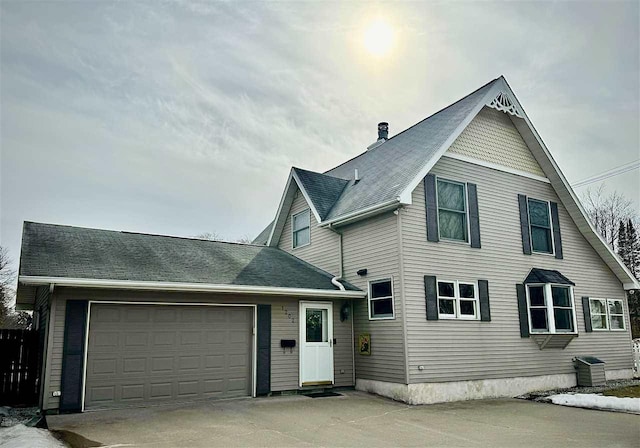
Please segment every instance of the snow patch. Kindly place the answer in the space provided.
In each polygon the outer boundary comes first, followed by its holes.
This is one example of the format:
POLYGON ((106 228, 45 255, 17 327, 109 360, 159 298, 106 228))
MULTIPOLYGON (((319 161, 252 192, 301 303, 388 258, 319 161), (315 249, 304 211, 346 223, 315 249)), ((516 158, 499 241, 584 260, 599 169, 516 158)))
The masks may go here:
POLYGON ((0 428, 0 448, 65 448, 64 444, 53 436, 48 430, 32 427, 27 427, 22 424, 18 424, 9 428, 0 428))
POLYGON ((624 398, 591 394, 558 394, 547 397, 552 403, 561 405, 606 410, 630 412, 640 414, 640 398, 624 398))

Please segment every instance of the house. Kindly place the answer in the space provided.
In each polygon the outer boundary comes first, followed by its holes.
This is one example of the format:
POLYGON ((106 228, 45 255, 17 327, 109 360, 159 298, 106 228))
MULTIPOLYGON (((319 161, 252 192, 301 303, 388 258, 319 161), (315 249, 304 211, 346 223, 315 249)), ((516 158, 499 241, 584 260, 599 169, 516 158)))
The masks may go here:
POLYGON ((18 305, 35 310, 46 342, 41 400, 45 410, 75 411, 145 405, 180 400, 248 396, 321 387, 350 386, 414 404, 514 395, 533 390, 575 385, 574 357, 587 354, 605 360, 607 379, 631 377, 633 363, 626 289, 639 288, 638 282, 596 232, 572 190, 504 78, 500 77, 390 139, 387 122, 378 125, 378 140, 358 156, 322 174, 293 167, 272 223, 249 245, 244 245, 31 223, 25 223, 19 276, 18 305))

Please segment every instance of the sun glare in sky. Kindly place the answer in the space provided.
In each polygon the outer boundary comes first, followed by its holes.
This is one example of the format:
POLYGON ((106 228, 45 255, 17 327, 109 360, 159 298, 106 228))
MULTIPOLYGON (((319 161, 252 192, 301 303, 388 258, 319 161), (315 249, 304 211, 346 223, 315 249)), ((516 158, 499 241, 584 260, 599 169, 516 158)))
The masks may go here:
POLYGON ((385 21, 381 19, 376 19, 367 26, 364 33, 364 44, 368 52, 377 57, 381 57, 389 53, 393 46, 395 37, 393 28, 385 21))

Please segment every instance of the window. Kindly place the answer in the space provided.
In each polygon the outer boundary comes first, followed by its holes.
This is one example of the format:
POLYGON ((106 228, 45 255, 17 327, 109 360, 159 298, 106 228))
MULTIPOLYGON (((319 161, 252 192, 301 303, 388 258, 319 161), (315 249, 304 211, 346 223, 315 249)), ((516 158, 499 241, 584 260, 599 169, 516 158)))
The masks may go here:
POLYGON ((530 329, 531 333, 575 333, 575 312, 572 288, 568 286, 544 284, 542 285, 527 285, 527 293, 530 329))
POLYGON ((440 238, 444 239, 468 242, 467 203, 466 185, 462 183, 437 179, 437 186, 438 223, 440 238))
POLYGON ((304 246, 310 244, 310 210, 308 209, 292 216, 292 220, 293 242, 293 248, 304 246))
POLYGON ((619 299, 607 299, 589 298, 589 304, 592 327, 593 330, 625 330, 624 315, 624 310, 623 301, 619 299))
POLYGON ((528 207, 530 228, 532 249, 533 252, 546 253, 553 254, 552 228, 551 223, 549 202, 528 198, 528 207))
POLYGON ((438 317, 441 319, 467 319, 472 320, 478 318, 478 306, 477 289, 475 284, 456 281, 438 281, 437 287, 438 297, 438 317))
POLYGON ((394 319, 393 287, 391 279, 385 279, 383 280, 373 281, 369 283, 369 315, 370 319, 394 319))

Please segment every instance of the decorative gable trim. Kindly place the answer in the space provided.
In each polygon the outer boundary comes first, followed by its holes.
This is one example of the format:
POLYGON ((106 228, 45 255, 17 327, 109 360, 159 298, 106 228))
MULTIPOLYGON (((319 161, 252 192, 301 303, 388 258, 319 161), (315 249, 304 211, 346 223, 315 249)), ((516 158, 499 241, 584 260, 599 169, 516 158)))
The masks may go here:
POLYGON ((519 118, 523 118, 523 115, 521 111, 517 106, 515 101, 511 99, 510 95, 503 91, 501 91, 489 102, 485 105, 496 110, 510 114, 519 118))
POLYGON ((309 207, 316 219, 317 224, 321 222, 320 216, 311 200, 309 195, 304 188, 293 167, 292 168, 275 217, 269 238, 266 245, 269 246, 277 246, 285 223, 288 216, 288 212, 293 202, 296 186, 302 193, 309 207))
MULTIPOLYGON (((497 109, 498 101, 494 107, 489 105, 499 97, 505 99, 504 95, 499 95, 506 92, 514 111, 512 121, 536 160, 547 177, 570 216, 585 238, 620 281, 625 290, 634 289, 640 289, 640 283, 633 275, 593 226, 579 200, 546 146, 530 121, 505 79, 501 75, 494 83, 482 99, 470 112, 467 116, 427 162, 401 193, 398 198, 399 202, 408 205, 412 203, 412 194, 415 189, 469 124, 486 104, 497 109)), ((501 107, 507 107, 505 102, 501 107)))

